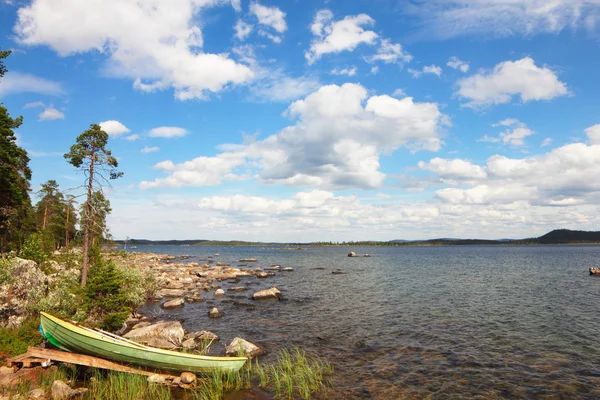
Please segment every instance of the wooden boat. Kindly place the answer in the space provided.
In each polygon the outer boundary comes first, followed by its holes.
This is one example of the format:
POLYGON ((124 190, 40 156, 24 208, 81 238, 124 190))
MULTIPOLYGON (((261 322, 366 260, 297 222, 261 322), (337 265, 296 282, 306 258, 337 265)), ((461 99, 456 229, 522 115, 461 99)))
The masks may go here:
POLYGON ((154 348, 140 344, 110 333, 84 327, 67 322, 46 313, 41 312, 41 327, 44 335, 50 343, 62 350, 94 356, 114 361, 128 363, 159 370, 186 371, 197 373, 219 370, 224 371, 238 371, 247 361, 247 357, 224 357, 206 356, 154 348))

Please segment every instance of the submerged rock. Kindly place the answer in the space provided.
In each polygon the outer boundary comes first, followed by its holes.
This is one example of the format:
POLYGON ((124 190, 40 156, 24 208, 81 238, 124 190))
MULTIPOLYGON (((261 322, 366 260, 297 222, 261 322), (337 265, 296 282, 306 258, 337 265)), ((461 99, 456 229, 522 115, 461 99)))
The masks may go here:
POLYGON ((175 309, 183 307, 185 302, 183 298, 178 298, 171 300, 167 301, 161 305, 162 308, 167 309, 175 309))
POLYGON ((600 275, 600 267, 595 268, 593 267, 591 268, 589 268, 590 275, 600 275))
POLYGON ((218 318, 222 316, 222 313, 216 308, 218 307, 212 307, 208 314, 210 318, 218 318))
POLYGON ((245 356, 251 358, 264 354, 264 350, 258 346, 239 337, 235 337, 232 341, 226 350, 226 354, 230 356, 245 356))
POLYGON ((257 259, 255 258, 243 258, 238 261, 240 262, 257 262, 257 259))
POLYGON ((284 267, 282 270, 282 271, 287 272, 292 272, 293 270, 293 268, 291 267, 284 267))
POLYGON ((357 256, 355 252, 351 252, 346 256, 351 257, 355 257, 357 256))
POLYGON ((214 295, 215 297, 224 296, 225 294, 224 290, 220 288, 216 290, 214 295))
POLYGON ((275 287, 271 287, 271 288, 264 290, 259 291, 254 293, 252 297, 255 300, 274 298, 279 299, 281 296, 281 292, 275 287))

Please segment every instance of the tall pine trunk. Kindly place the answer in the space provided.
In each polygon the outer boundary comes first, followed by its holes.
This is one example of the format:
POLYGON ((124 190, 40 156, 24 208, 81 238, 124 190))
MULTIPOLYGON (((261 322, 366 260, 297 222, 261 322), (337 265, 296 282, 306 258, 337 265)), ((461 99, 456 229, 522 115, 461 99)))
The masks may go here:
POLYGON ((93 149, 92 151, 90 164, 89 177, 87 191, 87 199, 85 209, 84 237, 83 250, 83 259, 81 275, 81 287, 83 288, 86 286, 88 270, 89 260, 90 234, 90 229, 92 210, 92 205, 93 179, 95 155, 93 149))

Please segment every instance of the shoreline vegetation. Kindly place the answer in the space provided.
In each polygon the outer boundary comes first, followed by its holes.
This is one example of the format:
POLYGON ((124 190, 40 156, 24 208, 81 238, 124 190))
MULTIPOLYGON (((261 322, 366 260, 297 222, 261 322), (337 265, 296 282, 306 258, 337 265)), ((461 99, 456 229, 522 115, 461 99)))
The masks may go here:
POLYGON ((230 241, 203 240, 199 239, 181 240, 148 240, 144 239, 112 240, 115 244, 131 246, 144 245, 171 245, 194 246, 260 246, 277 247, 287 250, 302 250, 302 247, 315 246, 435 246, 458 245, 535 245, 558 244, 600 244, 600 231, 580 231, 564 229, 558 229, 536 238, 512 239, 501 239, 497 240, 479 239, 441 238, 423 240, 407 240, 373 241, 315 242, 294 242, 290 243, 278 242, 254 242, 234 240, 230 241))

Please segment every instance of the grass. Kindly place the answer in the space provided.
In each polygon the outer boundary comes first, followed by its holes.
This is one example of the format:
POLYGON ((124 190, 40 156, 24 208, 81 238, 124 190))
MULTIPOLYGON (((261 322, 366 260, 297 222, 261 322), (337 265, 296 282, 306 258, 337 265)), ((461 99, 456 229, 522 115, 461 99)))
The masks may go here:
POLYGON ((8 355, 12 357, 26 352, 27 348, 41 343, 42 339, 41 335, 37 329, 40 321, 33 319, 28 319, 18 329, 0 328, 0 354, 8 355))
MULTIPOLYGON (((247 363, 240 371, 234 372, 216 371, 206 375, 207 379, 198 386, 192 389, 172 391, 168 386, 149 383, 145 376, 95 369, 88 369, 82 385, 90 389, 83 400, 141 400, 145 399, 166 400, 180 399, 195 400, 221 400, 226 393, 258 386, 273 393, 277 399, 309 399, 326 385, 326 376, 332 373, 333 369, 329 364, 318 359, 310 358, 302 351, 296 348, 291 351, 285 350, 280 351, 274 363, 263 366, 257 360, 247 363)), ((25 398, 30 389, 39 387, 49 394, 53 381, 61 380, 72 385, 78 381, 78 370, 76 366, 59 365, 46 370, 40 374, 35 382, 25 382, 8 389, 0 389, 0 394, 19 395, 25 398)))

